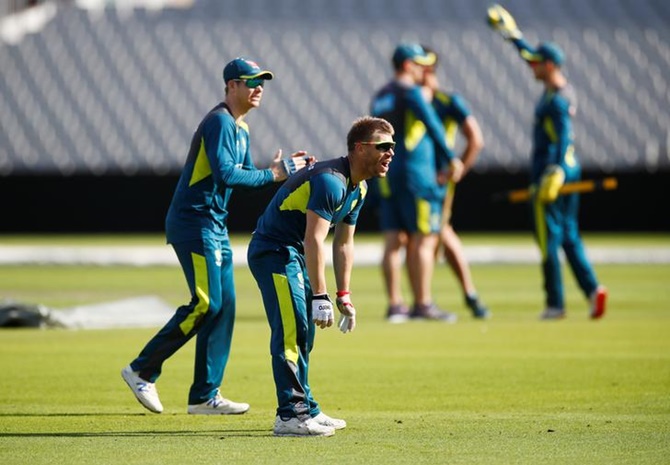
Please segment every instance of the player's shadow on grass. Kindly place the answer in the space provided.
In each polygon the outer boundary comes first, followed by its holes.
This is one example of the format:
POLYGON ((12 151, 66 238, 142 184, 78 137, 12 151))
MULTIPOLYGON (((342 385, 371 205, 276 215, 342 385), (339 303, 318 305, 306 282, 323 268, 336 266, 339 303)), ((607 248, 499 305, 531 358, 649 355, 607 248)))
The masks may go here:
MULTIPOLYGON (((0 433, 0 438, 21 438, 42 437, 46 438, 53 437, 143 437, 148 436, 179 437, 208 436, 219 435, 221 440, 230 437, 254 437, 273 436, 272 431, 267 429, 221 430, 215 430, 185 431, 130 431, 108 432, 56 432, 52 433, 48 432, 40 433, 14 433, 10 432, 0 433)), ((156 414, 143 413, 33 413, 0 413, 0 418, 5 417, 47 417, 51 418, 58 417, 109 417, 113 416, 126 417, 156 417, 156 414)), ((170 416, 179 414, 164 414, 160 416, 170 416)))
POLYGON ((147 416, 145 417, 155 416, 155 414, 145 413, 100 413, 96 412, 94 413, 0 413, 0 417, 75 417, 98 416, 147 416))
POLYGON ((258 437, 273 436, 273 431, 266 429, 248 430, 222 430, 200 431, 128 431, 106 432, 47 432, 41 433, 37 432, 21 433, 0 433, 0 439, 5 438, 56 438, 60 437, 75 438, 94 438, 117 437, 186 437, 206 437, 217 436, 221 439, 232 437, 258 437))

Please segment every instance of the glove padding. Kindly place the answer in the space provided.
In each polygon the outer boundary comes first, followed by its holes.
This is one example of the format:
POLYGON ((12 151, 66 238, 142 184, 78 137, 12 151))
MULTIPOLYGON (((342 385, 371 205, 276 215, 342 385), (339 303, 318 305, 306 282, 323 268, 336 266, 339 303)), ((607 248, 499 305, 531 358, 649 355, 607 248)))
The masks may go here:
POLYGON ((517 39, 522 37, 522 34, 517 25, 512 15, 499 4, 494 4, 487 9, 487 21, 491 28, 496 31, 506 40, 517 39))
POLYGON ((302 156, 300 157, 291 157, 281 160, 285 171, 287 175, 287 177, 290 176, 301 169, 307 164, 307 165, 313 162, 313 157, 309 156, 302 156), (300 167, 296 163, 296 159, 303 161, 303 159, 305 163, 300 163, 300 167))
POLYGON ((322 294, 320 295, 314 295, 312 299, 312 318, 314 323, 322 329, 332 326, 334 322, 334 314, 332 302, 328 294, 322 294))
POLYGON ((544 203, 553 203, 558 197, 560 189, 563 185, 565 180, 565 174, 563 169, 558 165, 549 165, 545 170, 542 177, 538 191, 537 198, 544 203))
POLYGON ((350 299, 350 293, 345 291, 346 292, 338 292, 338 296, 336 300, 337 307, 340 312, 340 318, 338 324, 338 328, 345 334, 354 330, 356 325, 356 311, 350 299))

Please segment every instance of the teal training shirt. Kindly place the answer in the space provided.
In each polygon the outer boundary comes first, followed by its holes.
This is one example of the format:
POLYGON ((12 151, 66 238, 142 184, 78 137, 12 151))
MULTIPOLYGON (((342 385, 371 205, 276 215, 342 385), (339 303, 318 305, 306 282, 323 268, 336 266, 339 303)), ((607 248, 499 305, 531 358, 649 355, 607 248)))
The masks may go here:
MULTIPOLYGON (((435 109, 443 125, 448 147, 453 150, 456 144, 456 138, 459 129, 471 113, 469 106, 465 99, 459 93, 449 93, 439 90, 433 95, 432 105, 435 109)), ((446 166, 438 162, 438 169, 446 169, 446 166)))
POLYGON ((331 223, 331 227, 340 222, 355 226, 367 192, 367 185, 365 181, 352 186, 349 161, 347 157, 339 158, 316 163, 292 175, 279 189, 258 221, 253 237, 297 248, 300 252, 304 251, 303 241, 306 228, 306 211, 311 210, 331 223))
MULTIPOLYGON (((568 84, 562 88, 555 90, 545 90, 541 96, 535 108, 532 137, 531 168, 530 176, 531 183, 535 184, 539 182, 547 166, 552 165, 560 165, 566 174, 566 179, 573 179, 580 170, 579 164, 574 149, 574 137, 572 119, 577 107, 575 92, 572 86, 568 84)), ((513 42, 519 52, 525 51, 534 52, 535 48, 531 46, 523 39, 514 39, 513 42)))
POLYGON ((574 92, 572 86, 568 85, 555 91, 545 91, 538 102, 535 109, 533 131, 533 143, 531 173, 531 182, 535 183, 539 181, 546 167, 550 165, 561 165, 568 179, 572 178, 571 173, 580 168, 574 150, 574 140, 571 115, 574 111, 574 92))
POLYGON ((249 132, 246 123, 237 124, 224 102, 220 103, 204 117, 194 134, 186 161, 173 196, 166 218, 166 235, 168 243, 175 243, 206 238, 219 238, 227 235, 227 207, 233 188, 242 187, 250 188, 263 186, 273 182, 272 170, 257 170, 252 161, 249 145, 249 132))
POLYGON ((453 153, 446 144, 444 129, 433 107, 426 101, 419 86, 405 86, 396 81, 392 81, 377 92, 371 103, 371 115, 387 119, 394 128, 396 145, 394 159, 387 175, 391 190, 401 193, 408 191, 414 195, 429 200, 441 200, 440 188, 437 183, 436 164, 448 164, 453 158, 453 153))

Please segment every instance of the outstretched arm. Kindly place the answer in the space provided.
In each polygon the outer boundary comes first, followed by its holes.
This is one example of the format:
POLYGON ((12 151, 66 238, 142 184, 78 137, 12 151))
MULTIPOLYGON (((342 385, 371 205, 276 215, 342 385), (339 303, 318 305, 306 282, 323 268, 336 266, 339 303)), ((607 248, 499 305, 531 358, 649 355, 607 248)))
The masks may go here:
POLYGON ((519 29, 513 16, 504 8, 500 5, 496 4, 488 8, 487 13, 487 21, 490 27, 499 34, 506 40, 510 41, 517 49, 522 58, 527 59, 526 56, 531 55, 535 52, 535 48, 530 45, 523 37, 521 30, 519 29))

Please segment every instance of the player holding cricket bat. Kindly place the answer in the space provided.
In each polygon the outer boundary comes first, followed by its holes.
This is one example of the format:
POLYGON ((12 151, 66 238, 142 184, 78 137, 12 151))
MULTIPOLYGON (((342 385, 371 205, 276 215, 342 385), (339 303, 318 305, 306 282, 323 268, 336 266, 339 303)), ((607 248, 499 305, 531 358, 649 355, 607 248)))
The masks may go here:
POLYGON ((599 283, 585 253, 578 229, 579 193, 559 196, 559 190, 564 183, 578 181, 581 177, 581 169, 575 153, 572 120, 576 110, 575 94, 561 68, 564 62, 564 53, 555 43, 545 42, 534 48, 525 41, 512 16, 501 5, 493 5, 487 11, 489 25, 505 39, 513 44, 530 67, 536 79, 544 84, 544 90, 536 106, 533 130, 530 179, 532 195, 531 202, 535 227, 535 236, 541 252, 546 300, 546 307, 540 319, 559 319, 565 317, 565 307, 559 248, 563 248, 565 255, 581 289, 590 301, 590 317, 596 320, 604 315, 607 295, 607 289, 599 283))

